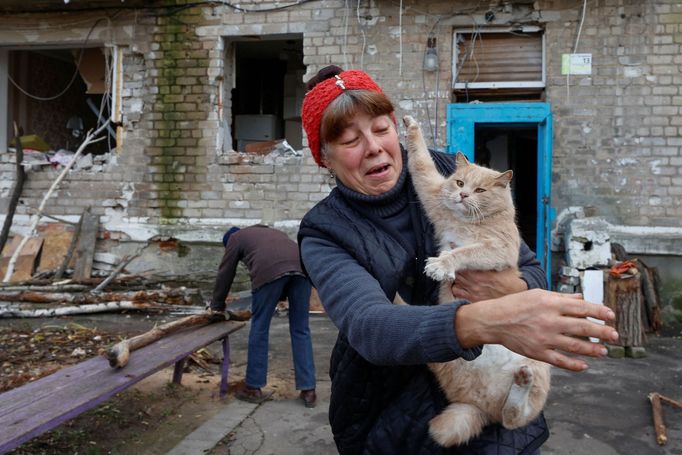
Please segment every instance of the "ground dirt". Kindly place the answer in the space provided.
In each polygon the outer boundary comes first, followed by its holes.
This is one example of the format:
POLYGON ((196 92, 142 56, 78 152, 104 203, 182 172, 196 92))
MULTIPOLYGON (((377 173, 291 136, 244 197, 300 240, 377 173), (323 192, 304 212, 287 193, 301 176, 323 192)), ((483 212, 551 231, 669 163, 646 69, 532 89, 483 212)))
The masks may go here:
MULTIPOLYGON (((194 428, 220 410, 218 392, 220 377, 218 364, 220 360, 209 349, 195 353, 201 366, 194 362, 188 362, 181 387, 171 384, 172 368, 162 370, 90 411, 26 443, 10 454, 51 454, 80 453, 85 454, 164 453, 175 445, 186 433, 185 428, 194 428)), ((58 321, 36 327, 0 327, 0 343, 4 347, 0 353, 1 378, 0 391, 14 388, 101 353, 107 347, 123 337, 121 331, 109 331, 71 322, 61 325, 58 321)), ((239 368, 234 368, 230 379, 239 380, 239 368)), ((125 323, 125 315, 120 318, 125 323)))
MULTIPOLYGON (((246 365, 245 351, 239 348, 246 343, 246 330, 241 330, 231 336, 232 354, 229 379, 229 393, 223 400, 219 396, 221 349, 220 343, 215 343, 194 354, 197 361, 188 361, 180 387, 172 383, 173 368, 169 367, 154 374, 95 408, 28 442, 9 453, 13 455, 112 454, 165 454, 190 433, 225 407, 225 402, 234 399, 233 391, 243 385, 246 365)), ((167 322, 169 316, 159 315, 150 316, 114 314, 81 318, 63 318, 51 320, 24 320, 0 325, 0 392, 14 388, 101 353, 110 345, 124 338, 143 332, 157 323, 167 322)), ((293 372, 289 365, 279 368, 280 359, 272 359, 268 380, 268 389, 273 391, 273 399, 292 399, 298 394, 293 385, 293 372)))

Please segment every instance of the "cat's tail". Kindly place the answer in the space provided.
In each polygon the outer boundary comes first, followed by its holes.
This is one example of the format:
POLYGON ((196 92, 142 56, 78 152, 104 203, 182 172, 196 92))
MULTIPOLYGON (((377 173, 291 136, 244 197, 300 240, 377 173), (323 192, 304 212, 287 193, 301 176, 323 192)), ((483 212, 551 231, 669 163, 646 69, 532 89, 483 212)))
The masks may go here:
POLYGON ((443 412, 432 419, 429 424, 431 437, 440 445, 444 447, 450 447, 463 444, 480 433, 485 425, 488 423, 488 418, 480 409, 472 405, 464 403, 451 403, 443 412))

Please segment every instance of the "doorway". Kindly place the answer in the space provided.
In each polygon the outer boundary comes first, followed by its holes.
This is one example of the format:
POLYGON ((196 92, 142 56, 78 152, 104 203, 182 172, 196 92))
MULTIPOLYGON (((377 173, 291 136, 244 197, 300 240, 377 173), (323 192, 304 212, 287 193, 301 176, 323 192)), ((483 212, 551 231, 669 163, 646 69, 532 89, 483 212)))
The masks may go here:
POLYGON ((537 212, 536 208, 537 196, 537 169, 535 157, 537 146, 537 126, 533 124, 476 124, 474 132, 474 159, 477 164, 501 171, 510 169, 514 172, 511 184, 512 194, 517 214, 517 223, 523 239, 529 245, 535 245, 537 237, 537 212))
POLYGON ((451 153, 462 152, 472 161, 502 171, 509 169, 513 170, 512 191, 517 210, 517 222, 523 239, 534 250, 546 273, 548 284, 550 277, 550 231, 554 213, 550 205, 551 195, 552 119, 549 103, 482 103, 478 104, 449 104, 447 113, 448 137, 447 151, 451 153))

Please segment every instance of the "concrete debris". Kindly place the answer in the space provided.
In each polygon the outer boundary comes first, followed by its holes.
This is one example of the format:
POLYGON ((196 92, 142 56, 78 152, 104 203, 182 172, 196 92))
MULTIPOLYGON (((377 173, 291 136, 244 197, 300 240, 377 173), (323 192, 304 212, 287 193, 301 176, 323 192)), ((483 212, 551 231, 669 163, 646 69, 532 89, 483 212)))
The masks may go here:
POLYGON ((591 218, 575 219, 570 222, 565 235, 566 253, 566 257, 568 265, 575 268, 582 269, 595 266, 607 266, 611 258, 611 247, 609 231, 610 224, 603 219, 596 217, 591 218))

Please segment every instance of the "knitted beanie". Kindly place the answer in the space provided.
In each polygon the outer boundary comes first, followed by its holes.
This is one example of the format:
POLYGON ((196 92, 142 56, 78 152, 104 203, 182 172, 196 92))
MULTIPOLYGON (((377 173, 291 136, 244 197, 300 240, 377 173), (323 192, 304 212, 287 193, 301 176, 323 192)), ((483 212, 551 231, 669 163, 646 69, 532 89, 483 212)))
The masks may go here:
POLYGON ((224 246, 226 246, 228 242, 231 235, 240 230, 238 227, 231 227, 230 229, 226 231, 223 237, 222 241, 224 246))
POLYGON ((328 105, 346 90, 366 90, 383 93, 380 87, 365 72, 358 70, 348 70, 317 83, 312 89, 306 93, 302 106, 302 121, 308 140, 309 147, 318 166, 325 167, 321 160, 320 145, 320 128, 324 112, 328 105))

